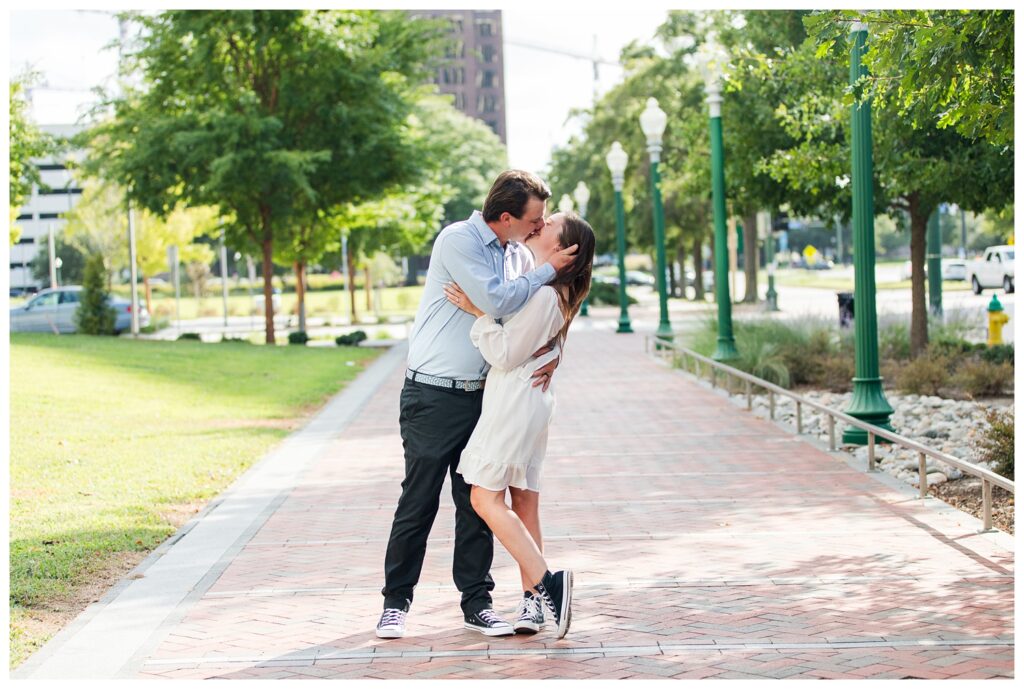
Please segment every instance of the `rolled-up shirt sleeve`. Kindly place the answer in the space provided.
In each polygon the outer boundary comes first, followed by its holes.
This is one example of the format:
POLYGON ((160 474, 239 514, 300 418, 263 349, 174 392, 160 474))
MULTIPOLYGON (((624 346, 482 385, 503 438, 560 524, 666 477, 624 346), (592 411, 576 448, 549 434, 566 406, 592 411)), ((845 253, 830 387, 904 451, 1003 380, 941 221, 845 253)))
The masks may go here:
POLYGON ((502 276, 496 274, 493 266, 475 237, 453 233, 443 238, 443 244, 439 247, 442 260, 453 279, 479 309, 494 318, 502 318, 519 310, 538 289, 552 280, 556 274, 552 265, 546 263, 535 270, 508 281, 502 280, 502 276))

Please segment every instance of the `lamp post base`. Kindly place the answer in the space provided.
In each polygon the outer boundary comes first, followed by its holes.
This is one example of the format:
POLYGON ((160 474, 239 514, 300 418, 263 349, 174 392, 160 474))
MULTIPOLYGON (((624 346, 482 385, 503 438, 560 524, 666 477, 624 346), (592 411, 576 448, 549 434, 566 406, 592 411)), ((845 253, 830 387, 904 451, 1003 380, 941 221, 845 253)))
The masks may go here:
POLYGON ((778 312, 780 310, 777 304, 777 293, 774 287, 774 279, 770 277, 769 280, 769 286, 765 296, 766 298, 767 310, 771 312, 778 312))
POLYGON ((620 318, 618 324, 617 333, 633 333, 633 329, 631 328, 631 324, 628 318, 620 318))
POLYGON ((581 304, 580 311, 580 316, 585 316, 583 317, 589 316, 589 309, 588 298, 585 298, 581 304))
POLYGON ((738 358, 739 354, 736 348, 734 339, 730 337, 719 337, 718 340, 716 350, 712 355, 712 359, 716 361, 728 361, 738 358))
MULTIPOLYGON (((873 378, 853 378, 854 390, 850 406, 844 413, 886 430, 895 431, 889 422, 894 410, 885 398, 882 388, 882 377, 873 378)), ((844 444, 864 445, 868 444, 868 431, 859 428, 851 427, 844 430, 842 440, 844 444)), ((883 439, 877 437, 875 442, 888 442, 883 439)))
POLYGON ((655 333, 658 339, 670 342, 674 340, 674 333, 669 323, 665 321, 662 321, 655 333))

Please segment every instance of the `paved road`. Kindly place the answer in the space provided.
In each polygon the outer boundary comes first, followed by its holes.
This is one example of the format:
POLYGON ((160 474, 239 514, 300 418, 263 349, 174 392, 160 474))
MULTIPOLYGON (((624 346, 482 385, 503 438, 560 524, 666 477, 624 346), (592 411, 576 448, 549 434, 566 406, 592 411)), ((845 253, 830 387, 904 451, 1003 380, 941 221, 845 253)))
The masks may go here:
MULTIPOLYGON (((405 639, 382 642, 372 632, 381 608, 382 559, 404 464, 396 419, 402 381, 401 352, 395 350, 272 457, 255 467, 183 536, 125 583, 119 594, 86 612, 86 623, 50 644, 21 674, 36 677, 60 676, 180 678, 816 678, 1013 677, 1013 540, 1004 534, 977 534, 978 522, 878 475, 870 475, 734 405, 729 399, 644 356, 640 335, 618 336, 583 322, 572 334, 556 381, 558 404, 550 440, 542 508, 547 556, 555 566, 575 569, 577 584, 573 626, 567 639, 555 641, 551 635, 490 639, 462 629, 457 594, 450 579, 453 514, 450 497, 444 492, 405 639)), ((510 613, 519 597, 517 569, 499 545, 493 569, 497 608, 510 613)))
MULTIPOLYGON (((838 322, 837 290, 808 287, 777 286, 779 311, 771 315, 765 311, 763 302, 755 305, 735 304, 733 308, 734 318, 741 319, 772 317, 789 320, 800 320, 808 317, 838 322)), ((971 325, 970 338, 976 341, 985 341, 987 337, 987 307, 993 294, 997 295, 1011 321, 1003 329, 1004 342, 1014 342, 1015 316, 1015 294, 1005 294, 1000 290, 986 290, 981 296, 965 291, 946 291, 942 297, 946 322, 960 321, 971 325)), ((880 323, 895 320, 909 321, 912 309, 910 289, 879 290, 876 294, 876 306, 880 323)), ((713 302, 699 303, 673 298, 669 303, 670 320, 678 330, 686 330, 702 319, 715 317, 717 307, 713 302)), ((636 329, 653 331, 657 327, 659 316, 657 292, 646 288, 632 288, 631 293, 640 303, 632 307, 630 311, 636 329)), ((592 310, 596 320, 613 321, 618 318, 618 307, 599 307, 592 310)), ((742 276, 737 276, 742 294, 742 276)), ((763 298, 764 288, 759 291, 763 298)))

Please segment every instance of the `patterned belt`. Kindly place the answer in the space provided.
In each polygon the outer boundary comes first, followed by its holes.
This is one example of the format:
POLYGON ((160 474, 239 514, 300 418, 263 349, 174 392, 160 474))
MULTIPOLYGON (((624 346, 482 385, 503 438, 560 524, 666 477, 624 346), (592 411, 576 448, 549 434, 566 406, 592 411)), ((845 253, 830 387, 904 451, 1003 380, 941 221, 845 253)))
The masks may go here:
POLYGON ((483 389, 484 385, 486 379, 472 380, 458 380, 434 376, 416 372, 410 369, 406 370, 406 378, 415 382, 437 387, 448 389, 454 389, 469 392, 474 392, 483 389))

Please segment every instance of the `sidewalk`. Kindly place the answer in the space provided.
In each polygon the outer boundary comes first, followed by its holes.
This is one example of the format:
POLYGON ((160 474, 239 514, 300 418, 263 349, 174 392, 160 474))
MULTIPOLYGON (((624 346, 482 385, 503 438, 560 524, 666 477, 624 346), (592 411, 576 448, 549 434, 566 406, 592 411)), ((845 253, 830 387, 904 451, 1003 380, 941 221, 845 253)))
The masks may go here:
MULTIPOLYGON (((444 492, 404 640, 381 641, 372 633, 380 612, 383 557, 403 473, 397 409, 403 374, 401 348, 390 352, 300 432, 253 469, 171 545, 166 546, 15 673, 14 677, 289 678, 786 678, 1013 678, 1013 539, 1006 534, 978 534, 979 522, 875 475, 868 476, 839 458, 739 408, 724 397, 642 355, 641 335, 617 335, 585 323, 573 332, 555 382, 558 402, 549 444, 542 508, 546 554, 555 567, 573 567, 577 578, 572 629, 562 642, 546 631, 532 637, 487 638, 462 628, 457 592, 450 578, 453 518, 450 495, 444 492)), ((510 615, 520 597, 518 571, 499 543, 495 545, 495 608, 510 615)))

